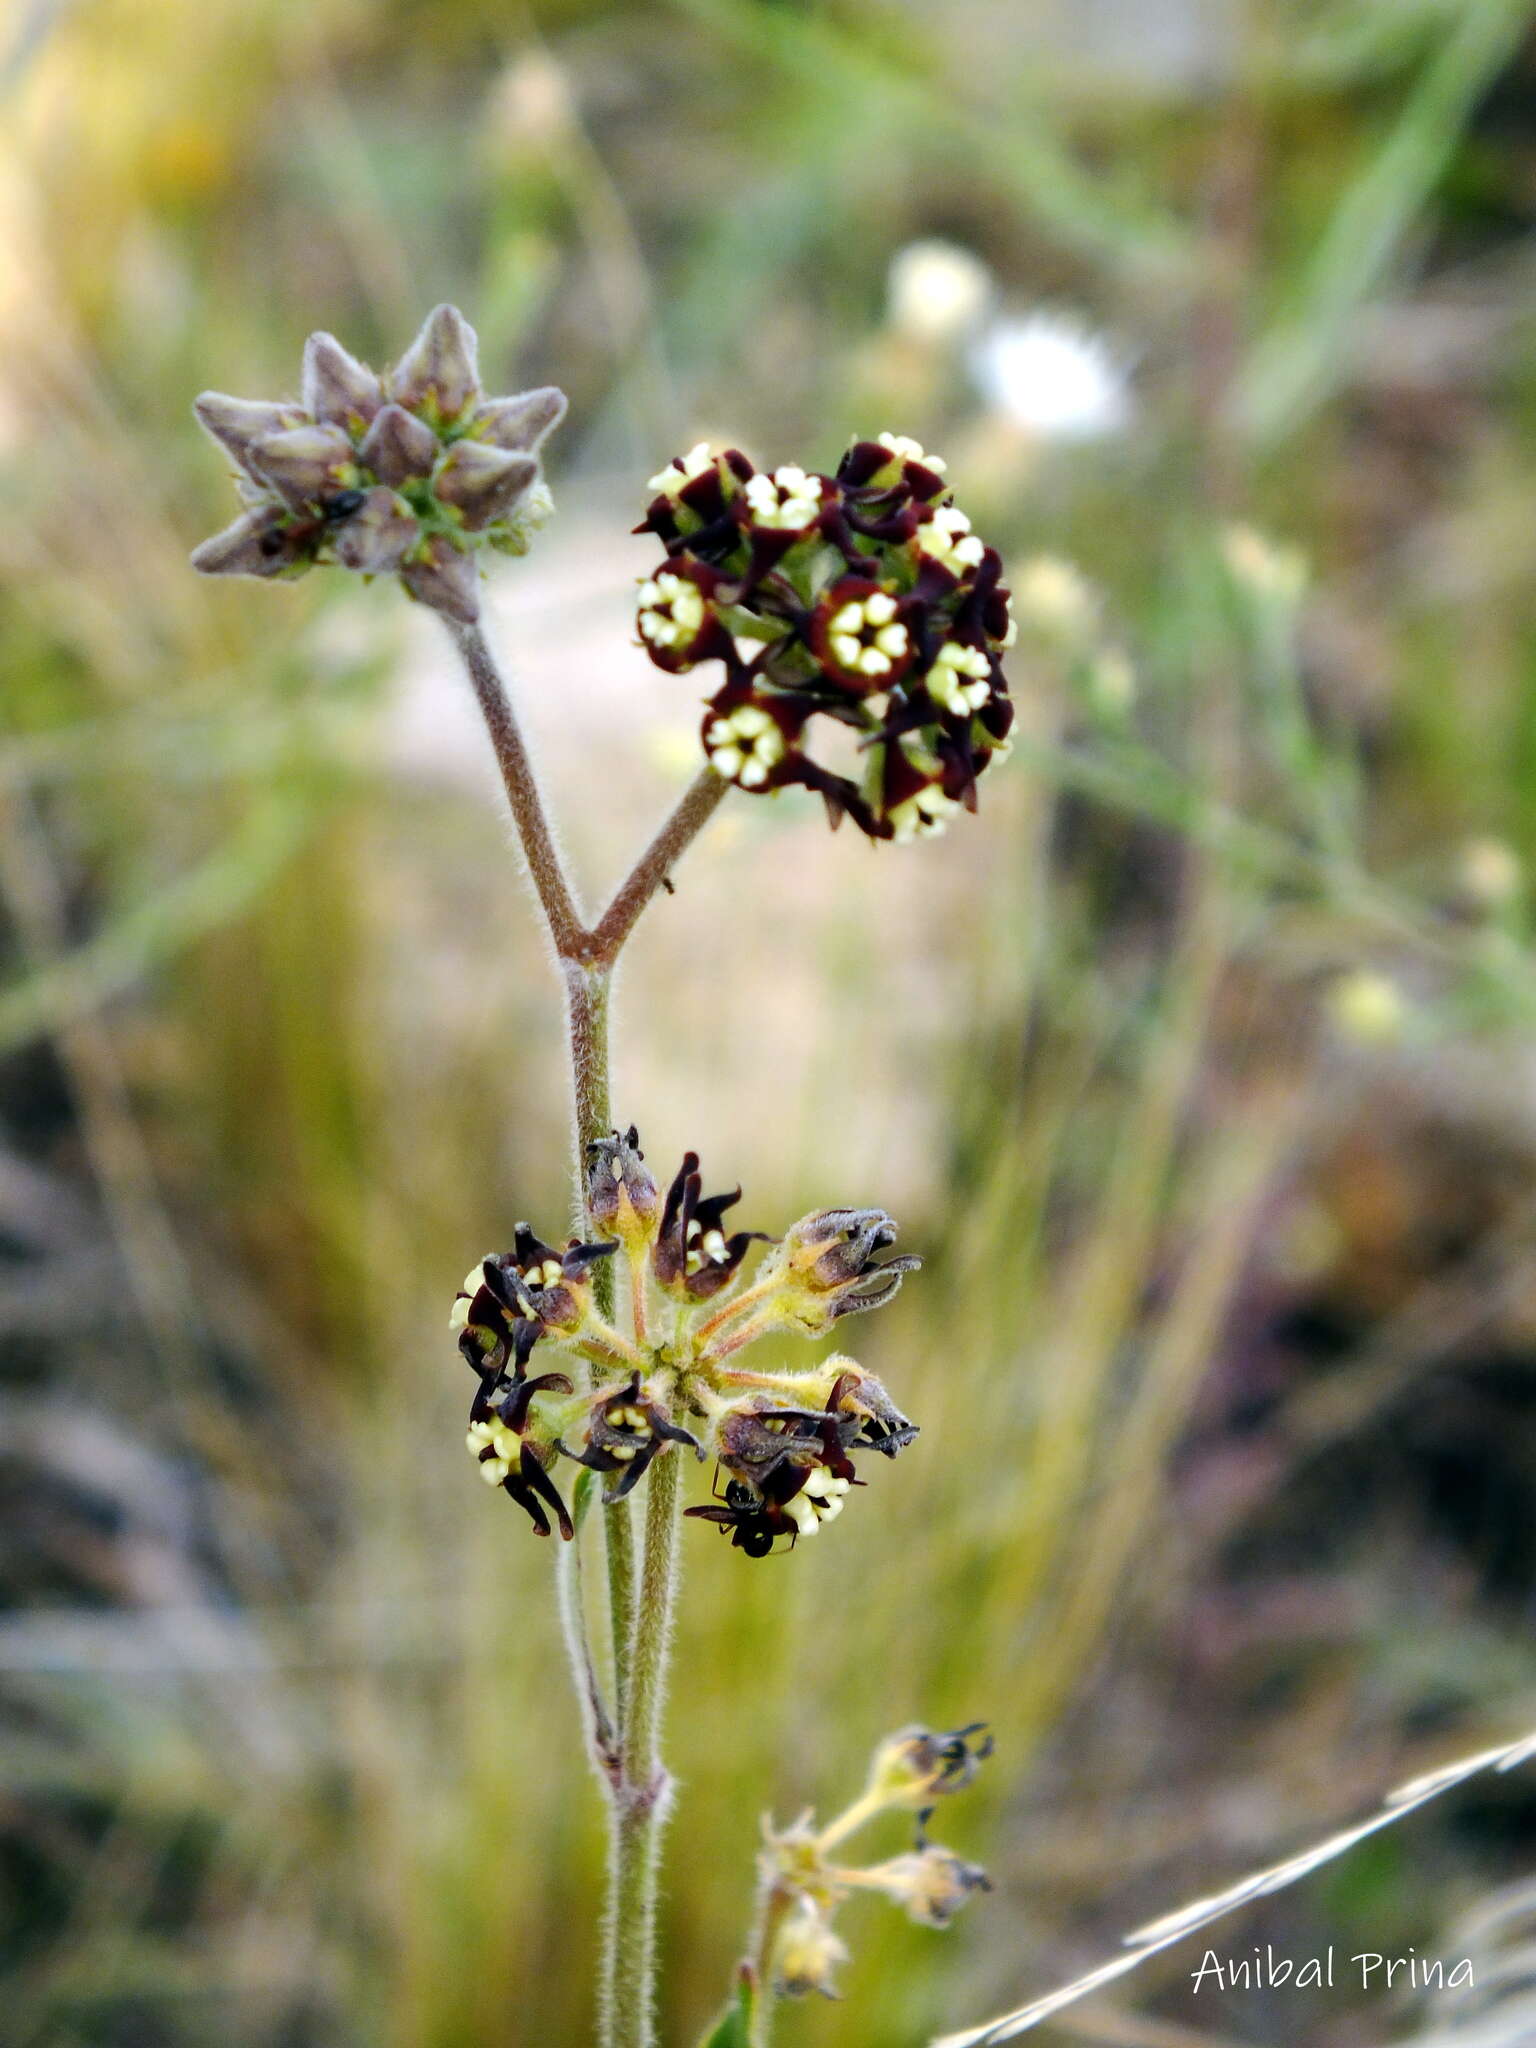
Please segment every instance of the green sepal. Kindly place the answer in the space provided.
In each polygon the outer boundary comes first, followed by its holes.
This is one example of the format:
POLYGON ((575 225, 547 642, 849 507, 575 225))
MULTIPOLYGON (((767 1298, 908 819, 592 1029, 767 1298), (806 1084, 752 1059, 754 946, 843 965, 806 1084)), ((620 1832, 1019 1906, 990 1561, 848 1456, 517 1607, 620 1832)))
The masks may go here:
POLYGON ((720 605, 716 614, 732 637, 769 641, 781 638, 791 630, 788 621, 772 618, 738 605, 720 605))
POLYGON ((757 2004, 757 1988, 755 1976, 749 1964, 743 1963, 740 1967, 736 1991, 732 2001, 700 2039, 697 2048, 751 2048, 754 2016, 757 2004))

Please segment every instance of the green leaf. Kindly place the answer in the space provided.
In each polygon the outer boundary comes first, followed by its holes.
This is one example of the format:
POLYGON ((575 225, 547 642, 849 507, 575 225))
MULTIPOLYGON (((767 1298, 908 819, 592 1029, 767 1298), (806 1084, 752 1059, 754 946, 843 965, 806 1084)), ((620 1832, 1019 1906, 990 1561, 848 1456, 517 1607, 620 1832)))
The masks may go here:
POLYGON ((752 2048, 754 2036, 753 2024, 757 2001, 756 1982, 750 1966, 744 1963, 740 1969, 736 1992, 733 2000, 701 2038, 697 2048, 752 2048))

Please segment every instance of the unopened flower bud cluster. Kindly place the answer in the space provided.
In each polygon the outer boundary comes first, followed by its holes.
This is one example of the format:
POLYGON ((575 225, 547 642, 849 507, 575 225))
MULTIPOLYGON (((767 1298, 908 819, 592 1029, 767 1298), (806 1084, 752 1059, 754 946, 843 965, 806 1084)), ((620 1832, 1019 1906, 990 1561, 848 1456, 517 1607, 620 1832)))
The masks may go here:
POLYGON ((566 400, 554 387, 489 399, 481 392, 476 335, 457 309, 443 304, 429 315, 416 339, 392 370, 375 374, 326 333, 311 335, 304 357, 301 403, 248 401, 206 391, 194 403, 198 420, 236 464, 235 480, 244 508, 237 521, 194 551, 193 565, 205 573, 294 578, 323 563, 368 576, 397 573, 408 594, 464 625, 479 614, 477 553, 485 549, 520 555, 552 508, 537 454, 543 440, 564 414, 566 400))
POLYGON ((556 1249, 520 1223, 511 1252, 486 1258, 466 1276, 449 1321, 476 1379, 466 1443, 482 1478, 522 1505, 538 1534, 574 1535, 574 1524, 557 1476, 562 1459, 605 1476, 607 1504, 623 1499, 657 1458, 688 1452, 717 1464, 716 1500, 686 1511, 729 1532, 734 1545, 753 1558, 810 1535, 838 1516, 859 1479, 855 1458, 870 1450, 893 1458, 917 1433, 875 1376, 841 1355, 802 1373, 755 1373, 737 1363, 745 1348, 770 1332, 822 1337, 848 1315, 887 1303, 918 1260, 890 1254, 897 1227, 881 1208, 814 1211, 776 1240, 726 1223, 741 1191, 705 1195, 696 1154, 688 1153, 665 1193, 655 1183, 633 1128, 590 1147, 585 1204, 592 1235, 556 1249), (623 1333, 597 1312, 593 1274, 600 1262, 619 1257, 628 1269, 631 1330, 623 1333), (561 1354, 571 1370, 529 1371, 538 1347, 541 1361, 561 1354), (756 1243, 770 1247, 748 1285, 745 1262, 756 1243))
POLYGON ((667 558, 640 586, 636 630, 655 664, 676 674, 718 660, 726 679, 707 704, 701 734, 706 757, 721 776, 751 794, 770 794, 793 784, 819 791, 834 825, 847 815, 871 838, 902 841, 937 833, 961 808, 975 808, 978 776, 1007 750, 1013 711, 1000 658, 1015 636, 999 559, 952 500, 941 461, 904 436, 855 442, 832 477, 791 465, 760 473, 740 451, 697 446, 650 480, 654 496, 641 527, 664 542, 667 558), (852 730, 866 765, 858 779, 829 766, 814 744, 836 724, 852 730))

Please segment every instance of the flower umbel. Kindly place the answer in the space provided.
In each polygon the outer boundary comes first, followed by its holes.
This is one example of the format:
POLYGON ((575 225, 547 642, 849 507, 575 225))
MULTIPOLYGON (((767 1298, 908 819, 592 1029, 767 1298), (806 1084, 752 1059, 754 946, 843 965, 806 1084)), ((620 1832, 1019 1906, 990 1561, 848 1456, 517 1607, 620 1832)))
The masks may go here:
POLYGON ((855 1459, 870 1451, 891 1459, 918 1434, 875 1376, 841 1355, 801 1373, 755 1373, 737 1363, 740 1352, 769 1331, 817 1336, 846 1314, 882 1305, 919 1260, 888 1255, 897 1227, 883 1208, 840 1208, 812 1212, 776 1241, 754 1230, 727 1231, 725 1218, 742 1191, 705 1195, 697 1154, 687 1153, 663 1198, 632 1127, 588 1146, 585 1198, 591 1229, 612 1234, 555 1248, 519 1223, 512 1252, 487 1258, 467 1274, 449 1323, 479 1383, 471 1409, 469 1447, 483 1475, 525 1506, 540 1534, 549 1531, 541 1503, 554 1509, 563 1535, 571 1527, 553 1475, 562 1457, 609 1477, 604 1503, 621 1501, 658 1459, 680 1447, 718 1463, 717 1499, 686 1511, 729 1531, 734 1545, 753 1558, 812 1535, 839 1516, 859 1479, 855 1459), (592 1269, 622 1248, 629 1271, 633 1335, 620 1334, 595 1309, 592 1269), (583 1362, 590 1392, 564 1371, 528 1378, 529 1361, 541 1343, 583 1362), (757 1242, 771 1247, 749 1285, 744 1262, 757 1242))
POLYGON ((848 815, 869 837, 903 842, 940 831, 960 809, 975 809, 977 777, 1006 750, 1013 713, 1000 656, 1015 638, 998 555, 976 535, 944 483, 945 464, 907 437, 887 433, 852 445, 833 477, 789 465, 761 474, 739 450, 717 454, 702 442, 650 480, 655 495, 640 528, 663 541, 668 559, 640 585, 637 632, 653 663, 676 674, 718 659, 726 680, 707 703, 701 737, 707 758, 721 777, 756 795, 798 784, 821 792, 834 826, 848 815), (831 769, 810 750, 818 719, 853 728, 867 765, 859 780, 831 769))
POLYGON ((494 400, 481 393, 475 332, 453 306, 436 307, 394 369, 377 374, 354 358, 330 334, 311 335, 305 351, 301 403, 245 401, 206 391, 194 403, 199 422, 235 464, 234 480, 245 509, 232 525, 197 548, 191 561, 202 572, 291 579, 318 565, 334 565, 365 576, 396 573, 409 595, 461 623, 474 623, 479 613, 477 555, 484 549, 521 555, 552 507, 541 473, 538 448, 566 411, 564 395, 550 387, 494 400))
POLYGON ((915 1740, 941 1751, 961 1737, 933 1736, 922 1730, 905 1730, 880 1746, 864 1793, 823 1828, 807 1813, 782 1831, 766 1824, 759 1862, 758 1954, 750 1961, 778 1996, 835 1995, 835 1970, 848 1959, 848 1949, 833 1927, 834 1918, 854 1892, 880 1892, 918 1924, 946 1928, 975 1892, 991 1889, 985 1870, 927 1839, 921 1820, 913 1849, 878 1863, 859 1865, 841 1861, 841 1844, 884 1814, 910 1809, 904 1781, 892 1781, 886 1758, 909 1751, 915 1740))

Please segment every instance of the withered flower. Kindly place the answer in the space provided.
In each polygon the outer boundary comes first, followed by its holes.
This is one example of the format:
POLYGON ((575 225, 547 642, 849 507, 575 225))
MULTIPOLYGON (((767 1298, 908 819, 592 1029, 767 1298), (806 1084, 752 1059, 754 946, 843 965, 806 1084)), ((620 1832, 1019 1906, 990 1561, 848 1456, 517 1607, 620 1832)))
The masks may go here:
POLYGON ((915 1725, 888 1738, 874 1754, 868 1789, 888 1805, 901 1805, 923 1813, 931 1809, 938 1798, 964 1789, 971 1783, 981 1762, 992 1754, 993 1742, 985 1723, 979 1722, 940 1734, 915 1725))
POLYGON ((716 1428, 715 1452, 727 1479, 724 1502, 685 1511, 730 1531, 733 1544, 751 1556, 767 1556, 778 1537, 810 1536, 841 1513, 851 1489, 860 1485, 851 1454, 856 1449, 874 1449, 891 1458, 917 1435, 917 1429, 893 1406, 877 1378, 842 1359, 824 1409, 775 1406, 764 1396, 748 1396, 728 1412, 716 1428))
POLYGON ((496 1376, 510 1367, 515 1377, 522 1377, 534 1348, 544 1333, 543 1321, 523 1308, 520 1298, 504 1278, 499 1260, 490 1256, 469 1270, 450 1310, 449 1327, 457 1338, 460 1351, 477 1374, 496 1376))
POLYGON ((786 1527, 809 1536, 840 1513, 850 1487, 859 1483, 844 1442, 845 1426, 841 1418, 821 1411, 772 1407, 763 1401, 741 1406, 727 1416, 717 1432, 717 1452, 721 1466, 733 1478, 750 1487, 761 1500, 783 1510, 786 1527))
POLYGON ((758 1863, 762 1911, 781 1914, 781 1934, 773 1952, 774 1988, 781 1995, 797 1995, 812 1989, 831 1993, 832 1967, 847 1958, 831 1924, 845 1903, 856 1894, 880 1893, 920 1925, 944 1929, 975 1893, 992 1889, 983 1868, 926 1839, 924 1814, 914 1851, 874 1864, 848 1863, 844 1846, 859 1831, 894 1807, 911 1807, 913 1786, 921 1783, 928 1805, 935 1791, 959 1790, 969 1774, 951 1767, 950 1749, 958 1743, 973 1765, 983 1752, 966 1748, 972 1728, 950 1737, 934 1737, 922 1730, 907 1730, 879 1745, 865 1790, 823 1827, 809 1809, 782 1830, 766 1820, 758 1863))
POLYGON ((484 549, 521 555, 551 508, 537 451, 565 411, 565 397, 552 387, 494 400, 481 394, 475 332, 453 306, 437 306, 394 369, 378 374, 354 358, 329 334, 312 335, 305 350, 302 403, 246 401, 207 391, 195 401, 196 417, 236 464, 235 483, 245 508, 234 524, 196 549, 192 564, 204 573, 293 578, 322 563, 367 576, 396 573, 409 595, 461 623, 473 623, 479 612, 477 556, 484 549))
POLYGON ((892 1458, 918 1434, 874 1374, 839 1354, 802 1373, 754 1374, 736 1361, 757 1337, 783 1328, 814 1335, 845 1314, 882 1304, 917 1260, 889 1255, 897 1227, 883 1208, 823 1208, 800 1220, 780 1243, 760 1232, 727 1230, 725 1218, 742 1191, 704 1196, 697 1153, 688 1152, 664 1197, 648 1167, 633 1125, 587 1146, 585 1202, 593 1239, 571 1238, 560 1251, 519 1222, 511 1252, 483 1260, 466 1278, 449 1320, 481 1384, 471 1418, 476 1452, 488 1474, 550 1500, 548 1472, 560 1456, 614 1479, 603 1497, 606 1506, 624 1499, 671 1444, 717 1461, 717 1498, 685 1512, 720 1526, 747 1556, 762 1557, 837 1518, 858 1479, 854 1459, 866 1451, 892 1458), (632 1338, 621 1333, 598 1307, 592 1269, 622 1246, 627 1254, 632 1338), (572 1384, 561 1375, 528 1382, 529 1360, 540 1343, 580 1358, 585 1390, 559 1401, 572 1384), (754 1240, 774 1247, 749 1285, 743 1267, 754 1240), (544 1396, 530 1407, 525 1385, 544 1396))
POLYGON ((905 1275, 920 1268, 921 1258, 908 1254, 885 1259, 877 1257, 895 1242, 898 1226, 882 1208, 820 1210, 800 1220, 785 1233, 773 1263, 780 1277, 779 1309, 784 1320, 812 1334, 819 1334, 843 1316, 883 1306, 895 1295, 905 1275))
POLYGON ((613 1232, 631 1252, 650 1244, 662 1206, 657 1183, 646 1165, 635 1125, 621 1135, 616 1129, 609 1138, 595 1141, 587 1147, 585 1196, 587 1211, 595 1227, 613 1232))
POLYGON ((450 1314, 450 1328, 459 1336, 460 1349, 475 1369, 505 1369, 510 1359, 515 1373, 521 1375, 536 1343, 548 1332, 567 1334, 581 1330, 591 1308, 591 1266, 617 1249, 615 1242, 583 1243, 572 1237, 562 1253, 542 1242, 525 1222, 515 1226, 513 1251, 487 1257, 466 1276, 450 1314))
POLYGON ((999 560, 952 501, 940 462, 904 436, 854 442, 833 477, 787 465, 765 475, 737 449, 717 454, 702 442, 650 480, 655 495, 639 528, 661 539, 667 558, 641 585, 636 627, 643 647, 658 667, 681 674, 708 660, 722 664, 725 680, 708 702, 700 733, 707 758, 723 778, 752 793, 768 795, 795 784, 821 793, 834 827, 846 814, 870 837, 902 842, 936 833, 961 809, 975 809, 977 777, 1006 750, 1013 713, 1000 658, 1016 637, 999 560), (868 764, 859 780, 830 769, 811 749, 818 718, 854 728, 868 764))
POLYGON ((993 1889, 985 1870, 942 1847, 932 1844, 862 1871, 861 1882, 869 1888, 882 1890, 893 1902, 901 1906, 915 1923, 941 1929, 948 1926, 974 1893, 993 1889))
POLYGON ((830 1999, 836 1999, 835 1972, 850 1957, 847 1947, 833 1929, 824 1912, 808 1899, 802 1899, 781 1925, 774 1944, 771 1963, 774 1990, 781 1996, 800 1997, 816 1993, 830 1999))
POLYGON ((826 1405, 827 1412, 838 1419, 845 1447, 873 1449, 892 1459, 914 1439, 920 1431, 892 1402, 881 1381, 849 1359, 835 1358, 828 1361, 826 1369, 838 1368, 826 1405))

